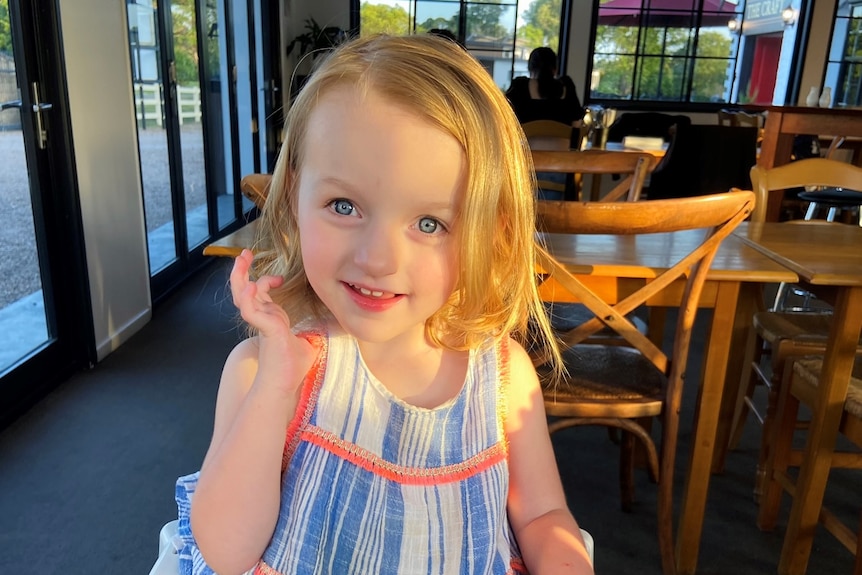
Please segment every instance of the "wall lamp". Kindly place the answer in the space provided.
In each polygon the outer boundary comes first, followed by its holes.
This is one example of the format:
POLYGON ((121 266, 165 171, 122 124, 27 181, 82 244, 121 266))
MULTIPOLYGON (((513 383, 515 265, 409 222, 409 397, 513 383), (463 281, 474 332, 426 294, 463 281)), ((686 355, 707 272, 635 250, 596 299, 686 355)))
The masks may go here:
POLYGON ((785 26, 789 26, 793 25, 796 21, 797 17, 797 11, 789 4, 781 11, 781 18, 785 26))
POLYGON ((734 19, 729 20, 727 24, 728 30, 732 33, 736 33, 738 32, 740 28, 740 24, 739 20, 738 20, 734 18, 734 19))

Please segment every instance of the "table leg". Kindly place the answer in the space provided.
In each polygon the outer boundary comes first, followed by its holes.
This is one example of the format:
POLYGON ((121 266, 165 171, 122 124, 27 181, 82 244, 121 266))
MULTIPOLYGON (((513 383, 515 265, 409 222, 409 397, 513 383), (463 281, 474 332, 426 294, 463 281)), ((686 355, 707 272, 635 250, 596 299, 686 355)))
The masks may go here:
POLYGON ((782 549, 778 570, 781 575, 803 575, 806 570, 813 540, 814 532, 822 504, 834 450, 858 340, 862 329, 862 286, 839 289, 834 306, 834 314, 817 393, 816 404, 813 408, 795 491, 782 549))
POLYGON ((743 364, 744 360, 748 338, 748 334, 751 328, 753 315, 764 308, 763 301, 762 285, 754 283, 742 284, 734 318, 731 338, 727 360, 727 366, 721 403, 720 407, 718 427, 716 433, 715 448, 712 463, 712 473, 719 473, 723 471, 735 409, 738 398, 739 382, 744 372, 751 368, 743 364))
POLYGON ((692 435, 690 461, 683 491, 677 535, 676 548, 677 570, 680 575, 687 575, 695 572, 701 536, 714 448, 734 320, 740 288, 740 282, 718 282, 715 305, 702 368, 702 378, 698 396, 692 435))

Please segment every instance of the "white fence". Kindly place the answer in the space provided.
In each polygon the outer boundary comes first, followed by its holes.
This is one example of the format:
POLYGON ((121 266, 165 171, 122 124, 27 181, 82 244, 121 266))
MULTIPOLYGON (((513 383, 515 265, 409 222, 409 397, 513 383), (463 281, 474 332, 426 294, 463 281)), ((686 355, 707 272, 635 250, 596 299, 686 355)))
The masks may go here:
MULTIPOLYGON (((160 84, 134 84, 136 114, 137 120, 143 123, 144 127, 151 123, 160 127, 164 126, 164 110, 160 84)), ((201 93, 200 88, 195 86, 191 87, 176 86, 180 124, 201 122, 201 93)))

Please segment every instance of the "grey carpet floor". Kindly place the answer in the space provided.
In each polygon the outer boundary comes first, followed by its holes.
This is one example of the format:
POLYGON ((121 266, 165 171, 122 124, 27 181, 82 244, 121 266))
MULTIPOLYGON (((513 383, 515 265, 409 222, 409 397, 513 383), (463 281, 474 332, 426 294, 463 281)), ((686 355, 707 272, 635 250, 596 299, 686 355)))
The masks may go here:
MULTIPOLYGON (((177 514, 173 497, 175 477, 197 470, 207 447, 218 380, 223 361, 240 336, 226 287, 228 263, 219 261, 205 269, 156 309, 151 323, 93 369, 77 374, 0 434, 0 575, 27 573, 75 575, 121 573, 146 575, 156 556, 158 529, 177 514)), ((582 428, 557 433, 554 443, 569 503, 578 521, 596 537, 596 571, 603 575, 629 573, 661 574, 655 527, 656 490, 643 472, 637 475, 637 503, 632 514, 620 511, 617 481, 617 450, 604 429, 582 428)), ((756 510, 751 493, 759 433, 759 427, 750 421, 740 448, 729 455, 725 472, 712 478, 697 573, 749 575, 775 573, 788 507, 787 503, 776 532, 762 534, 755 525, 756 510)), ((807 572, 811 575, 852 573, 852 555, 820 528, 807 572)), ((833 471, 826 498, 840 516, 857 521, 862 503, 857 472, 833 471)), ((703 336, 696 337, 691 370, 683 407, 680 451, 675 481, 677 495, 681 490, 688 453, 703 336)), ((707 316, 698 319, 699 335, 708 320, 707 316)))

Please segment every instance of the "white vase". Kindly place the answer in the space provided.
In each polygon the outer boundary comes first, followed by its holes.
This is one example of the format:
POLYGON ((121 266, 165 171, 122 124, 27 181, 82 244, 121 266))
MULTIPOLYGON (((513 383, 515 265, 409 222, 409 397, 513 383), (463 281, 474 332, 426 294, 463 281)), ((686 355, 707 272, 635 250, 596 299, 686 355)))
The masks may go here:
POLYGON ((824 87, 823 91, 819 99, 819 107, 824 108, 829 108, 831 105, 831 87, 824 87))
POLYGON ((818 104, 818 88, 815 86, 811 86, 808 94, 805 101, 805 104, 810 107, 816 107, 818 104))

